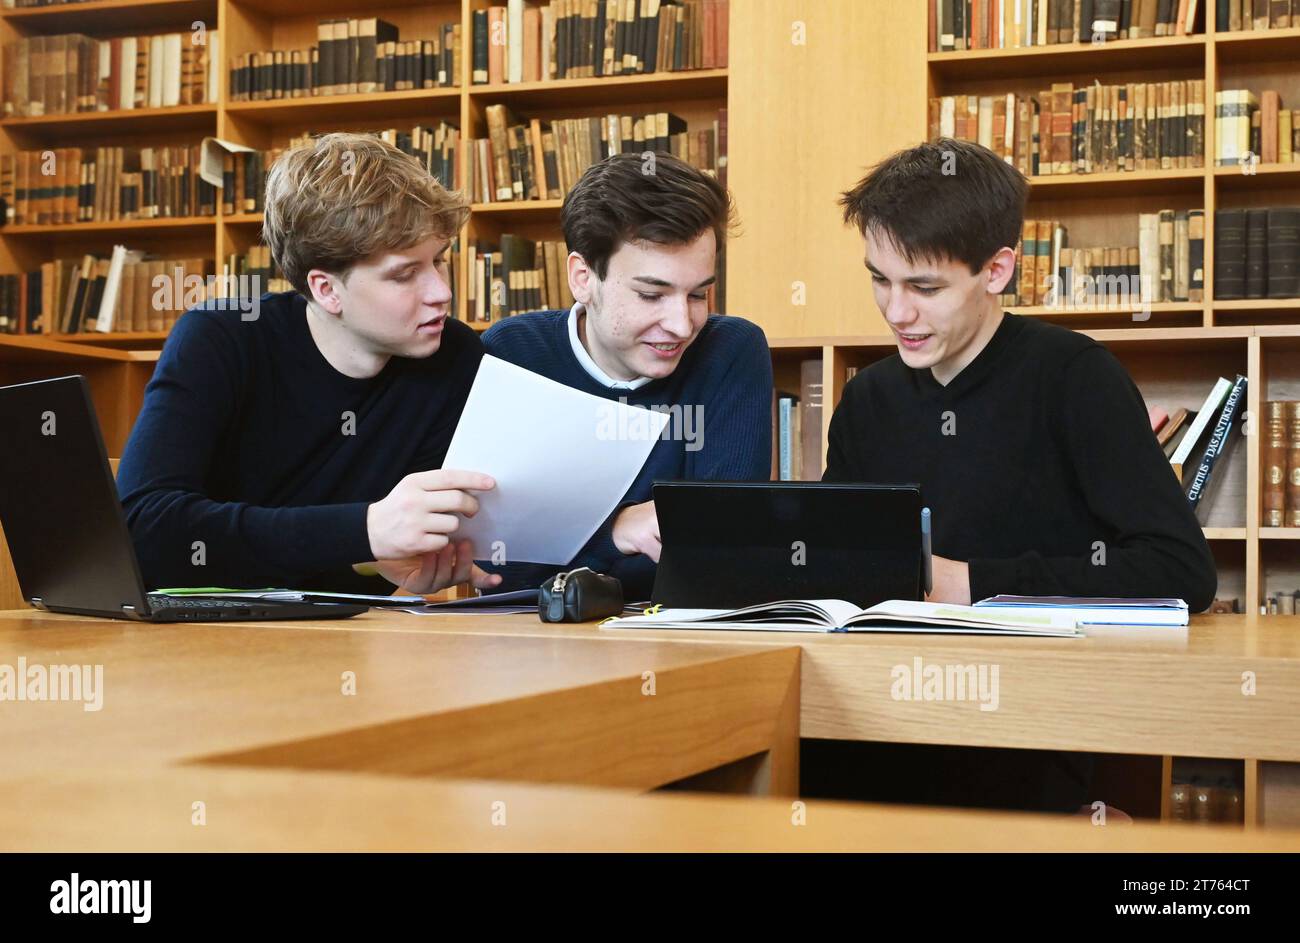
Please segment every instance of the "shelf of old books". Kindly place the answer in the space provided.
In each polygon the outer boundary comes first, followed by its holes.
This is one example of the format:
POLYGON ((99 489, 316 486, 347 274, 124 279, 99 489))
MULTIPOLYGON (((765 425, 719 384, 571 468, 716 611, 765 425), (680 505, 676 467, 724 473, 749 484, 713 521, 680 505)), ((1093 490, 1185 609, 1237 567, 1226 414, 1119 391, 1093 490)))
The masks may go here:
POLYGON ((570 305, 559 216, 563 199, 588 165, 612 153, 671 153, 725 180, 727 80, 726 60, 728 3, 692 2, 677 4, 594 3, 511 4, 503 9, 477 0, 468 12, 468 84, 462 113, 460 183, 474 207, 458 252, 460 310, 465 321, 478 328, 533 307, 560 308, 570 305), (533 43, 527 38, 539 34, 556 40, 533 43), (585 26, 581 17, 595 13, 595 19, 585 26), (495 41, 504 28, 506 43, 495 41))
POLYGON ((75 3, 37 4, 16 0, 0 12, 0 17, 27 35, 96 31, 153 32, 196 21, 216 23, 218 0, 90 0, 75 3))
POLYGON ((554 260, 561 197, 588 162, 616 150, 664 148, 725 175, 726 48, 730 11, 728 0, 683 0, 671 3, 555 0, 320 0, 308 10, 289 0, 91 0, 87 2, 24 6, 0 12, 5 108, 0 120, 0 194, 7 202, 7 227, 0 231, 0 267, 8 293, 0 302, 0 334, 42 334, 105 348, 104 337, 133 336, 141 348, 157 348, 166 329, 118 329, 135 321, 120 310, 127 293, 108 291, 118 311, 99 317, 107 281, 132 282, 112 269, 112 256, 121 246, 124 273, 145 262, 185 262, 188 273, 216 283, 239 275, 265 277, 264 288, 284 287, 259 244, 265 174, 280 151, 316 133, 339 130, 376 132, 424 162, 432 174, 475 200, 475 216, 453 246, 455 311, 481 329, 525 305, 565 303, 567 293, 554 260), (518 121, 530 134, 523 144, 529 179, 497 178, 488 116, 518 121), (220 186, 198 174, 203 145, 220 172, 220 186), (88 290, 78 302, 71 273, 86 270, 88 290), (45 62, 61 63, 56 78, 46 72, 45 62), (528 284, 510 287, 511 268, 528 284), (471 272, 483 288, 471 297, 471 272))

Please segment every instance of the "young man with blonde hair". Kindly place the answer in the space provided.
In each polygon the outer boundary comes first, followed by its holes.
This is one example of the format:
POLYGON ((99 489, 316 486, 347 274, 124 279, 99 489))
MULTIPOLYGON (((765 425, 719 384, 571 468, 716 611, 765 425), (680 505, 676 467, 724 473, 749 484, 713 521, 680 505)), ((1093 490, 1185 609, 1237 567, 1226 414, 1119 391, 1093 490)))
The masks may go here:
MULTIPOLYGON (((256 320, 245 320, 239 306, 209 302, 180 317, 164 348, 119 468, 118 487, 148 586, 276 586, 334 590, 431 592, 472 576, 468 546, 455 543, 456 515, 476 512, 475 493, 495 486, 486 475, 440 468, 483 352, 474 331, 450 317, 449 245, 469 212, 462 198, 443 189, 413 158, 370 135, 333 133, 281 155, 268 174, 263 235, 281 272, 296 290, 262 295, 256 320), (365 576, 355 564, 378 561, 365 576)), ((480 586, 499 582, 473 571, 480 586)))

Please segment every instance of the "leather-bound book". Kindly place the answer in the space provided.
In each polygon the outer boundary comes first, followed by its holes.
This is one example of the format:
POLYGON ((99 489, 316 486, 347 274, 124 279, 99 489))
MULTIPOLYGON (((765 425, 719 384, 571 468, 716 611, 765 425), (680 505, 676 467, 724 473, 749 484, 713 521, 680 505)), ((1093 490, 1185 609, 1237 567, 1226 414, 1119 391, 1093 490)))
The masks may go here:
POLYGON ((1285 424, 1288 438, 1287 451, 1288 457, 1286 487, 1286 513, 1283 526, 1292 527, 1300 527, 1300 401, 1288 401, 1285 406, 1285 424))
POLYGON ((1268 224, 1269 210, 1264 208, 1254 208, 1246 210, 1246 235, 1245 298, 1264 298, 1267 292, 1267 280, 1268 224))
POLYGON ((1288 439, 1286 417, 1286 401, 1269 401, 1265 403, 1261 461, 1262 471, 1262 502, 1261 527, 1280 527, 1284 525, 1286 510, 1286 482, 1288 463, 1288 439))
POLYGON ((1267 210, 1267 298, 1290 298, 1300 296, 1300 207, 1275 207, 1267 210))
POLYGON ((1246 209, 1225 209, 1215 211, 1214 294, 1215 300, 1230 300, 1245 298, 1246 209))
POLYGON ((1201 302, 1204 298, 1204 257, 1205 253, 1204 222, 1204 210, 1195 209, 1188 212, 1188 300, 1192 302, 1201 302))

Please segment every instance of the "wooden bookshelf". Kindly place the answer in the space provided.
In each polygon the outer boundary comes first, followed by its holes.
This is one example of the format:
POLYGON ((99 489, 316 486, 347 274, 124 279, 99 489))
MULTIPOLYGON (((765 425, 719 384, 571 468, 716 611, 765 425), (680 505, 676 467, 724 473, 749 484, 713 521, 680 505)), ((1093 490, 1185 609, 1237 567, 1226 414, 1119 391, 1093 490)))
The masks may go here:
MULTIPOLYGON (((0 132, 20 140, 30 140, 32 150, 43 144, 74 144, 100 136, 116 136, 126 134, 174 134, 181 131, 210 133, 219 108, 217 104, 206 103, 194 105, 180 105, 164 108, 147 108, 47 115, 31 117, 8 117, 0 120, 0 132)), ((25 143, 12 150, 29 149, 25 143)), ((0 32, 9 24, 3 21, 0 25, 0 32)))
POLYGON ((1212 42, 1217 46, 1219 63, 1249 62, 1265 59, 1289 57, 1294 61, 1300 54, 1300 28, 1293 27, 1288 29, 1279 29, 1220 32, 1212 34, 1212 42))
POLYGON ((159 31, 183 22, 187 24, 196 21, 215 22, 217 15, 217 0, 89 0, 85 2, 36 7, 5 9, 1 15, 3 19, 20 28, 27 35, 79 32, 121 31, 125 34, 159 31))
POLYGON ((334 123, 345 120, 367 121, 380 112, 388 120, 408 120, 412 122, 452 118, 456 115, 461 94, 457 88, 434 88, 385 92, 381 94, 351 94, 240 102, 232 102, 222 107, 226 115, 249 122, 272 126, 287 122, 302 123, 321 122, 334 123))
POLYGON ((1220 312, 1284 310, 1295 313, 1296 320, 1300 320, 1300 299, 1238 299, 1218 302, 1214 303, 1214 310, 1220 312))
POLYGON ((1040 195, 1059 192, 1062 198, 1079 199, 1094 196, 1112 197, 1120 194, 1165 193, 1198 193, 1203 189, 1204 173, 1200 168, 1166 170, 1146 170, 1127 172, 1034 176, 1029 178, 1033 193, 1040 195))
POLYGON ((472 214, 491 214, 495 216, 504 216, 550 214, 562 208, 563 200, 557 199, 542 200, 509 201, 472 204, 471 210, 472 214))
POLYGON ((1262 188, 1274 186, 1300 185, 1300 163, 1282 164, 1265 164, 1261 163, 1248 168, 1232 167, 1218 167, 1214 169, 1215 184, 1222 191, 1239 190, 1249 191, 1253 188, 1262 188))
POLYGON ((130 238, 132 234, 142 231, 165 230, 211 230, 216 220, 216 216, 186 217, 162 217, 149 219, 96 221, 57 225, 21 224, 5 226, 1 234, 8 237, 22 236, 55 236, 61 234, 100 233, 121 234, 123 238, 130 238))
MULTIPOLYGON (((0 11, 0 43, 31 35, 80 31, 99 38, 159 32, 187 32, 197 20, 219 34, 220 79, 218 101, 211 104, 0 119, 0 149, 7 153, 58 146, 193 144, 209 135, 260 149, 272 148, 308 131, 367 130, 447 121, 460 127, 463 138, 486 137, 485 106, 502 102, 526 117, 571 117, 615 110, 674 111, 694 129, 728 103, 728 69, 716 69, 538 82, 472 85, 472 12, 492 5, 488 0, 322 0, 307 7, 293 0, 90 0, 84 3, 0 11), (461 23, 463 37, 462 70, 457 87, 246 102, 229 101, 229 60, 240 53, 276 48, 301 48, 315 43, 317 21, 325 17, 379 15, 397 25, 405 38, 430 37, 445 23, 461 23)), ((221 260, 260 242, 261 213, 220 213, 216 216, 84 223, 59 226, 19 225, 0 228, 0 272, 25 272, 58 254, 105 253, 119 240, 134 248, 221 260)), ((0 383, 30 379, 44 357, 50 375, 69 372, 68 364, 83 361, 86 369, 150 370, 166 333, 18 336, 0 335, 0 383)), ((559 239, 559 199, 478 204, 461 235, 461 246, 513 232, 531 239, 559 239)), ((120 452, 130 425, 116 420, 105 426, 110 452, 120 452)), ((464 252, 457 273, 457 317, 466 318, 464 252)), ((98 386, 116 396, 135 384, 98 386)), ((735 3, 732 20, 751 15, 735 3)), ((486 330, 487 322, 469 322, 477 330, 486 330)))
POLYGON ((1300 540, 1300 528, 1292 527, 1282 527, 1278 528, 1260 528, 1260 538, 1268 540, 1300 540))
POLYGON ((56 342, 108 347, 114 347, 132 350, 142 345, 160 345, 165 341, 168 331, 153 331, 133 332, 86 332, 73 334, 55 333, 47 336, 56 342))
POLYGON ((1203 533, 1207 540, 1244 540, 1248 539, 1248 532, 1246 527, 1203 527, 1203 533))
POLYGON ((602 105, 636 104, 649 100, 667 97, 675 101, 726 98, 727 69, 713 69, 631 75, 586 79, 570 79, 535 82, 472 85, 468 90, 470 98, 488 103, 505 103, 517 108, 585 106, 597 102, 602 105))
POLYGON ((1198 35, 1119 40, 1102 44, 1054 44, 1018 48, 928 52, 926 56, 931 73, 947 78, 980 78, 1039 77, 1057 75, 1063 72, 1098 69, 1130 68, 1135 61, 1141 61, 1142 68, 1153 70, 1200 65, 1203 60, 1208 37, 1198 35))

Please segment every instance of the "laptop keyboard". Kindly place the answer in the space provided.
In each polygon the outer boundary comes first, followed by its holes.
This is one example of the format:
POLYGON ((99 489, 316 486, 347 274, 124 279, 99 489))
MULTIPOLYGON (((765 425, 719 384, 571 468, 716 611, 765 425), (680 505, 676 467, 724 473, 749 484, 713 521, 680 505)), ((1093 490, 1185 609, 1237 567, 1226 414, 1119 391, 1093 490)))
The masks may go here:
POLYGON ((224 609, 248 609, 252 600, 243 600, 184 597, 175 597, 164 594, 149 594, 148 599, 150 607, 156 610, 163 609, 190 609, 201 610, 224 609))

